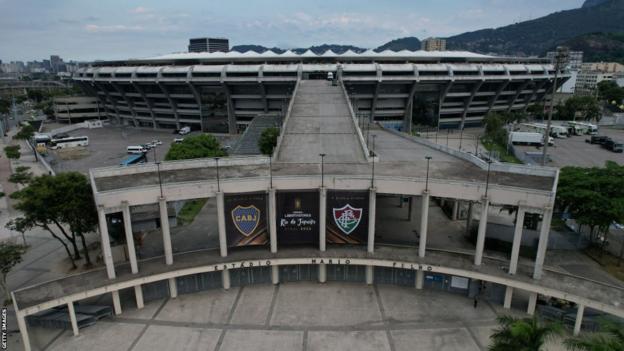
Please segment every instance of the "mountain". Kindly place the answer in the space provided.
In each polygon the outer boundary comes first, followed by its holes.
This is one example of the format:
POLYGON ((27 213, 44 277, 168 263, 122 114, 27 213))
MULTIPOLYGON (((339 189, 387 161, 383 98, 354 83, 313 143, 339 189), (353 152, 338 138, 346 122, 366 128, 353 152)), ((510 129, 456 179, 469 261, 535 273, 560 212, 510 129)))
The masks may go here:
POLYGON ((398 51, 405 50, 415 51, 421 49, 421 42, 418 38, 414 37, 404 37, 406 38, 401 38, 393 40, 382 45, 373 50, 379 52, 386 50, 398 51))
POLYGON ((596 6, 604 3, 610 1, 608 0, 586 0, 582 6, 584 8, 596 6))
POLYGON ((582 8, 557 12, 534 20, 522 22, 507 26, 494 29, 486 29, 470 32, 447 38, 447 47, 451 50, 465 50, 484 53, 490 53, 502 55, 521 55, 525 56, 542 55, 550 49, 565 41, 584 34, 599 32, 624 32, 624 0, 589 0, 582 8))
POLYGON ((568 40, 561 44, 567 46, 572 50, 584 52, 583 60, 587 62, 612 61, 619 62, 624 64, 624 33, 592 33, 579 36, 569 40, 568 40))

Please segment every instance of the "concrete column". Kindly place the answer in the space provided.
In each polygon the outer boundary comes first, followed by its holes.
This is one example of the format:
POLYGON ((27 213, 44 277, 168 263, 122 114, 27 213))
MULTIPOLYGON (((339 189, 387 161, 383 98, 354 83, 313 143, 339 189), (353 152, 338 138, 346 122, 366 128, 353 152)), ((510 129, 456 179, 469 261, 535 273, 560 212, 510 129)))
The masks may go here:
POLYGON ((416 284, 415 282, 416 289, 420 289, 419 290, 423 289, 424 279, 424 271, 420 270, 419 269, 416 273, 416 284))
POLYGON ((117 290, 113 291, 112 292, 112 298, 114 311, 115 315, 120 315, 122 312, 121 304, 120 300, 119 291, 117 290))
POLYGON ((372 285, 374 281, 374 267, 369 265, 370 266, 366 266, 366 272, 365 270, 366 278, 366 284, 368 285, 372 285))
POLYGON ((134 274, 138 273, 138 267, 133 234, 132 229, 131 220, 130 209, 129 205, 127 201, 122 201, 122 209, 124 225, 128 256, 130 263, 132 273, 134 274))
POLYGON ((229 270, 228 269, 224 269, 222 272, 222 279, 223 289, 225 290, 229 290, 231 286, 229 270))
POLYGON ((166 197, 159 197, 160 218, 161 226, 161 230, 163 238, 163 245, 165 257, 165 261, 166 265, 171 265, 173 262, 173 255, 172 248, 170 231, 168 215, 166 197))
POLYGON ((276 217, 277 216, 276 209, 276 191, 273 187, 269 191, 269 227, 270 243, 270 247, 271 253, 277 253, 277 237, 276 230, 277 232, 276 217))
POLYGON ((327 188, 321 186, 320 190, 320 194, 319 199, 320 197, 319 212, 319 250, 322 252, 326 251, 326 209, 327 188))
POLYGON ((479 222, 478 233, 475 251, 475 255, 474 264, 478 266, 481 265, 482 261, 486 232, 488 211, 489 207, 489 201, 487 198, 483 198, 482 202, 480 219, 479 222))
POLYGON ((579 304, 578 307, 574 328, 573 334, 576 335, 580 334, 581 329, 585 306, 579 304))
POLYGON ((104 261, 106 266, 107 274, 109 279, 116 279, 115 270, 113 261, 107 222, 106 217, 103 207, 98 207, 98 214, 99 224, 101 239, 102 253, 104 261))
POLYGON ((406 220, 409 222, 412 220, 413 216, 412 217, 413 209, 413 202, 414 198, 413 196, 409 196, 408 199, 408 211, 406 220))
MULTIPOLYGON (((27 328, 27 324, 25 320, 25 317, 22 312, 18 311, 16 307, 16 310, 16 317, 19 329, 24 347, 24 351, 31 351, 31 347, 28 330, 27 328)), ((13 296, 14 305, 16 306, 15 299, 13 296)))
POLYGON ((470 228, 472 224, 473 207, 473 203, 471 200, 469 203, 467 215, 466 224, 466 235, 469 235, 470 228))
POLYGON ((527 314, 532 316, 535 312, 537 300, 537 293, 533 292, 529 295, 528 309, 527 307, 527 314))
POLYGON ((218 234, 219 238, 220 250, 221 257, 226 257, 228 253, 227 252, 227 241, 225 225, 224 199, 224 192, 217 192, 217 205, 218 227, 218 234))
POLYGON ((540 234, 535 263, 534 268, 533 279, 540 279, 542 275, 543 271, 543 266, 547 249, 550 230, 550 226, 552 218, 552 208, 546 208, 544 211, 542 225, 541 224, 540 234))
POLYGON ((514 231, 513 241, 510 261, 509 270, 509 274, 514 275, 517 271, 518 262, 519 258, 519 253, 521 245, 522 236, 525 214, 525 210, 519 206, 514 231))
POLYGON ((459 206, 459 202, 458 200, 454 200, 453 203, 452 213, 451 220, 455 221, 456 220, 458 219, 459 206))
POLYGON ((322 263, 318 265, 318 278, 320 283, 325 283, 327 279, 326 264, 322 263))
POLYGON ((176 278, 169 278, 168 281, 170 296, 172 298, 176 298, 178 294, 176 280, 176 278))
POLYGON ((419 257, 425 257, 426 251, 428 224, 429 199, 430 196, 428 191, 424 191, 422 195, 421 202, 421 212, 420 233, 419 244, 419 257))
POLYGON ((137 309, 141 309, 144 308, 144 303, 143 294, 142 290, 141 285, 136 285, 138 286, 134 286, 135 295, 136 301, 137 309))
POLYGON ((369 212, 368 235, 367 250, 370 254, 374 252, 375 232, 376 203, 376 188, 369 188, 369 212))
POLYGON ((504 304, 503 305, 505 309, 510 309, 513 295, 513 288, 509 286, 507 286, 505 292, 504 300, 504 304))
POLYGON ((79 332, 76 315, 73 302, 69 302, 67 305, 71 324, 73 333, 74 336, 78 336, 79 332))
POLYGON ((279 267, 277 266, 273 266, 271 267, 272 279, 272 283, 276 285, 279 284, 279 267))

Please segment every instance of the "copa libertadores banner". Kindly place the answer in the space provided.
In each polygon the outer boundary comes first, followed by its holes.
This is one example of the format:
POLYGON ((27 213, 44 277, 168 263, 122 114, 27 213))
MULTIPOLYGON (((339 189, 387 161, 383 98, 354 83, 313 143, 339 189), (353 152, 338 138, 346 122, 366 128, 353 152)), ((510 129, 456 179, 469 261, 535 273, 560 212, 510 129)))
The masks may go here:
POLYGON ((327 196, 326 239, 328 243, 343 244, 366 244, 368 236, 369 196, 369 191, 335 191, 329 190, 327 196))
POLYGON ((226 194, 224 197, 224 205, 226 226, 227 242, 229 247, 261 245, 265 245, 269 243, 269 238, 267 224, 267 197, 265 193, 249 193, 245 194, 226 194))
POLYGON ((319 204, 320 198, 318 190, 311 190, 309 191, 291 191, 278 192, 276 196, 277 216, 276 220, 278 243, 281 245, 306 244, 311 244, 318 245, 319 229, 319 204))

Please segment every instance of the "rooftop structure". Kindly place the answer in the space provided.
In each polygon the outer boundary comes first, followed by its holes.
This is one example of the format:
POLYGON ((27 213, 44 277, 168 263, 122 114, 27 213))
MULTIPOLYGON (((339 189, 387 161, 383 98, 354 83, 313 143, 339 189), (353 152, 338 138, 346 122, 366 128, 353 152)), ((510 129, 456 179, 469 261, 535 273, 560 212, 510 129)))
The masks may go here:
POLYGON ((446 41, 445 39, 437 38, 426 38, 422 43, 423 49, 426 51, 446 51, 446 41))
POLYGON ((225 38, 210 38, 206 37, 204 38, 194 38, 189 40, 188 51, 196 53, 207 52, 211 53, 216 52, 229 52, 229 40, 225 38))
MULTIPOLYGON (((100 98, 110 119, 121 124, 159 128, 178 128, 185 126, 208 132, 236 133, 245 128, 255 116, 270 114, 283 116, 297 81, 309 79, 326 79, 329 73, 344 83, 356 114, 396 129, 409 130, 413 121, 437 125, 441 128, 457 128, 480 125, 484 116, 491 111, 525 111, 529 105, 543 101, 551 87, 554 76, 554 67, 547 59, 498 57, 458 51, 391 51, 375 52, 370 50, 359 54, 350 51, 340 54, 329 51, 318 55, 310 51, 299 54, 290 51, 280 54, 269 51, 261 54, 253 52, 179 53, 149 58, 100 62, 93 63, 91 67, 79 69, 72 78, 81 84, 85 90, 100 98), (425 114, 414 101, 428 105, 425 114)), ((562 71, 560 85, 569 77, 562 71)))

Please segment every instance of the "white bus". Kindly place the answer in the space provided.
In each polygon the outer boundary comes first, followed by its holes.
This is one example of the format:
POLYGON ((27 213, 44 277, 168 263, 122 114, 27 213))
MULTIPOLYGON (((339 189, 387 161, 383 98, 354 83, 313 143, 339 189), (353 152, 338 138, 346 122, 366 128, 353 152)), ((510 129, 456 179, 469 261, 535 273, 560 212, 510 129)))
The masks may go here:
POLYGON ((147 153, 148 150, 145 147, 141 146, 128 146, 127 149, 127 153, 130 154, 143 154, 147 153))
POLYGON ((57 139, 52 139, 50 142, 50 149, 60 149, 73 147, 84 146, 89 146, 89 138, 86 136, 78 136, 76 137, 69 137, 57 139))

